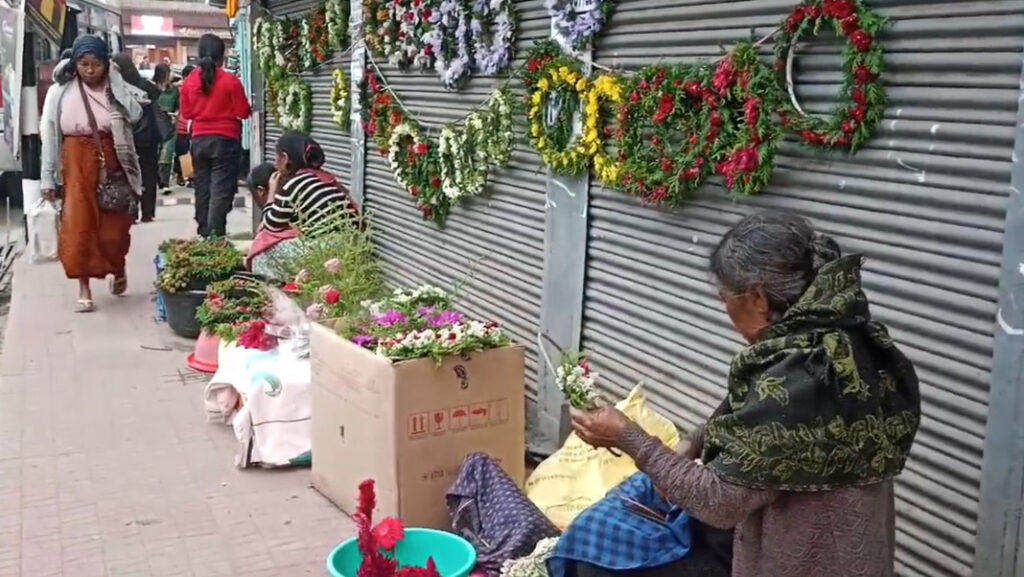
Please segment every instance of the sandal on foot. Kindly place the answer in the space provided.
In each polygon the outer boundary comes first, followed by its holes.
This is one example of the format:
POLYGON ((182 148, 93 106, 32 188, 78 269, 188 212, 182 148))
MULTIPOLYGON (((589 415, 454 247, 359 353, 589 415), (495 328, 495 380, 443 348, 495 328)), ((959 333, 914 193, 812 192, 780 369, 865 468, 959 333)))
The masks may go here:
POLYGON ((95 309, 94 302, 90 299, 77 299, 74 310, 75 313, 92 313, 95 309))
POLYGON ((127 279, 126 275, 122 274, 120 275, 115 275, 110 282, 110 291, 113 296, 121 296, 127 291, 127 279))

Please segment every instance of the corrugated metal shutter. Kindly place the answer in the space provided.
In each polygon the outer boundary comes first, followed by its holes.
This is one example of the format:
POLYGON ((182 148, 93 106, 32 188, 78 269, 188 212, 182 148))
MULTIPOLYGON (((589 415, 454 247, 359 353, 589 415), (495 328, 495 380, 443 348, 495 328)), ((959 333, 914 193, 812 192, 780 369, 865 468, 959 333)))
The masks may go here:
MULTIPOLYGON (((694 201, 672 213, 646 208, 619 193, 592 187, 583 338, 614 394, 622 394, 630 384, 644 379, 655 404, 687 429, 702 423, 723 396, 728 362, 741 345, 708 281, 707 257, 724 231, 753 206, 794 210, 811 217, 823 231, 835 235, 846 250, 868 256, 864 279, 876 317, 887 323, 905 352, 915 361, 922 381, 924 418, 909 466, 898 482, 898 574, 931 577, 969 575, 972 562, 1003 228, 1020 87, 1021 47, 1024 40, 1024 1, 921 2, 872 0, 868 3, 894 21, 885 38, 890 106, 878 137, 857 155, 825 155, 787 141, 769 190, 757 198, 732 202, 718 186, 706 186, 694 201)), ((789 0, 698 2, 690 0, 621 1, 596 55, 601 64, 634 68, 656 62, 716 57, 724 46, 769 32, 797 2, 789 0)), ((827 112, 840 80, 836 44, 821 40, 808 47, 798 60, 800 95, 805 106, 815 112, 827 112)))
MULTIPOLYGON (((348 182, 351 178, 351 142, 348 132, 334 123, 330 107, 330 95, 334 69, 341 68, 349 73, 350 63, 348 54, 342 55, 338 53, 334 59, 319 66, 311 72, 302 73, 301 79, 309 84, 312 90, 313 109, 311 135, 324 148, 327 159, 325 168, 343 182, 348 182)), ((319 4, 323 0, 268 1, 268 8, 275 17, 296 17, 306 13, 319 4)), ((273 162, 275 156, 274 145, 284 131, 276 124, 272 114, 265 115, 264 132, 265 137, 264 156, 267 161, 273 162)))
MULTIPOLYGON (((489 194, 453 211, 444 230, 422 221, 408 193, 395 184, 392 170, 371 141, 367 155, 366 205, 373 215, 379 248, 389 280, 405 286, 429 281, 447 287, 474 271, 460 299, 461 308, 475 317, 499 319, 518 341, 528 346, 527 365, 529 397, 536 399, 537 359, 533 345, 538 326, 544 258, 545 176, 536 153, 520 145, 508 168, 490 173, 489 194)), ((461 92, 445 92, 436 74, 400 72, 377 58, 386 79, 435 138, 441 125, 462 119, 471 108, 483 102, 498 82, 492 78, 473 78, 461 92)), ((522 17, 518 39, 519 63, 534 39, 548 35, 549 21, 540 0, 516 3, 522 17)))

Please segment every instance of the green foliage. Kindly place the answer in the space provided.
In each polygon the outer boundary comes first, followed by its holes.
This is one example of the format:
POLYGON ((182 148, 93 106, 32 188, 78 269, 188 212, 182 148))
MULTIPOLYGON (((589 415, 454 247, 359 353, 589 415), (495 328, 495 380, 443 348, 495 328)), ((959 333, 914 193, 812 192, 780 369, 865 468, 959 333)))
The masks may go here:
POLYGON ((157 287, 168 293, 176 293, 187 289, 190 283, 194 281, 206 284, 229 278, 242 266, 243 255, 230 241, 223 239, 193 239, 187 240, 173 239, 160 244, 160 250, 166 260, 164 269, 157 279, 157 287))

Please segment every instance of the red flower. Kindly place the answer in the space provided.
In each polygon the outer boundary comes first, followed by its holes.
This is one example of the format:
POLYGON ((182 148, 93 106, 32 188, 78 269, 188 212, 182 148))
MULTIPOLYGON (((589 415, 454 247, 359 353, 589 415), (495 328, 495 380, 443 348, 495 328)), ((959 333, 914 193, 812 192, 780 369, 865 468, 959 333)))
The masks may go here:
POLYGON ((630 102, 635 103, 639 102, 639 101, 641 97, 639 93, 635 91, 630 95, 630 102))
POLYGON ((874 81, 878 76, 870 70, 866 65, 860 64, 855 68, 854 73, 855 80, 859 83, 866 84, 874 81))
POLYGON ((714 111, 710 116, 710 124, 714 127, 721 126, 723 121, 720 112, 714 111))
POLYGON ((655 136, 651 138, 651 143, 656 146, 658 146, 660 143, 660 138, 657 136, 655 136))
POLYGON ((422 156, 427 154, 429 150, 429 144, 421 142, 414 146, 414 153, 417 155, 422 156))
POLYGON ((439 188, 441 185, 441 179, 437 176, 433 176, 430 181, 430 185, 434 188, 439 188))
POLYGON ((723 95, 727 94, 734 84, 736 79, 736 71, 731 56, 720 61, 713 79, 712 84, 719 95, 723 95))
POLYGON ((849 113, 850 117, 860 122, 864 122, 866 115, 866 109, 861 106, 851 110, 849 113))
POLYGON ((660 97, 658 110, 653 117, 653 122, 656 124, 660 124, 664 123, 675 108, 675 103, 673 95, 667 92, 663 92, 660 97))
POLYGON ((646 81, 641 81, 639 85, 640 90, 645 90, 649 88, 649 83, 646 81))
POLYGON ((433 55, 433 49, 432 45, 428 44, 423 48, 423 54, 428 57, 433 55))
POLYGON ((283 292, 291 294, 296 294, 300 292, 301 288, 297 283, 288 283, 282 287, 283 292))
POLYGON ((381 147, 380 152, 381 156, 386 157, 388 156, 390 152, 390 148, 385 146, 386 147, 381 147))
POLYGON ((357 512, 365 516, 367 520, 372 521, 372 515, 376 506, 375 495, 375 481, 371 479, 367 479, 360 483, 358 487, 359 493, 357 508, 357 512))
POLYGON ((324 299, 326 303, 332 305, 336 304, 340 301, 341 297, 341 292, 335 289, 331 289, 324 293, 324 299))
POLYGON ((392 518, 386 518, 381 521, 373 530, 374 537, 376 538, 380 548, 390 552, 394 550, 397 543, 404 539, 404 526, 400 520, 392 518))
POLYGON ((858 51, 863 53, 869 51, 875 38, 862 30, 858 30, 849 35, 849 37, 851 42, 858 51))
POLYGON ((530 73, 534 73, 538 72, 541 67, 541 63, 536 59, 532 59, 527 62, 527 69, 530 73))
POLYGON ((422 10, 422 17, 424 20, 428 20, 431 18, 432 14, 432 10, 430 8, 426 8, 422 10))
POLYGON ((684 179, 689 180, 696 180, 700 175, 700 169, 697 167, 689 167, 683 171, 683 175, 684 179))
POLYGON ((403 20, 406 22, 413 22, 414 18, 414 13, 410 12, 406 12, 403 16, 403 20))
POLYGON ((802 24, 806 17, 806 11, 805 6, 801 5, 796 7, 786 21, 786 28, 788 32, 792 33, 796 31, 798 27, 802 24))
POLYGON ((410 189, 410 193, 414 198, 419 196, 419 192, 420 192, 418 187, 413 185, 410 189))
POLYGON ((673 161, 669 158, 666 157, 661 159, 660 164, 661 170, 667 174, 673 171, 673 161))
POLYGON ((433 208, 429 206, 423 206, 419 208, 424 218, 430 218, 433 216, 434 212, 433 208))
POLYGON ((848 36, 860 29, 860 25, 858 17, 855 13, 839 21, 843 32, 848 36))
POLYGON ((849 0, 826 0, 823 8, 824 14, 833 18, 840 19, 840 20, 854 14, 855 10, 855 5, 849 0))
POLYGON ((852 133, 855 128, 855 124, 850 121, 844 121, 842 124, 842 131, 845 133, 852 133))
POLYGON ((756 97, 752 97, 745 102, 745 116, 747 125, 753 127, 756 125, 760 117, 760 113, 761 99, 756 97))
POLYGON ((273 350, 277 345, 276 338, 266 333, 266 322, 259 320, 248 323, 245 331, 240 334, 237 341, 239 346, 243 348, 264 351, 273 350))
POLYGON ((858 87, 854 87, 851 91, 851 99, 855 102, 859 104, 866 104, 866 97, 864 92, 862 88, 858 87))

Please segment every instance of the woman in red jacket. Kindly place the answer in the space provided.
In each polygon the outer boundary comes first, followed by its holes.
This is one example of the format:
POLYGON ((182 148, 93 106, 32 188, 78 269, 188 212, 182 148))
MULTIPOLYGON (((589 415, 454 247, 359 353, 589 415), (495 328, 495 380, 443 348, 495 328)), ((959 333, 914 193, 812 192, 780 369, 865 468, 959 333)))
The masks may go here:
POLYGON ((181 90, 181 116, 191 123, 191 150, 193 158, 196 201, 195 217, 200 235, 210 237, 226 236, 227 215, 232 207, 237 188, 241 150, 241 121, 250 116, 251 108, 243 87, 238 78, 222 69, 225 53, 225 43, 214 34, 203 34, 198 43, 198 70, 186 77, 181 90))

